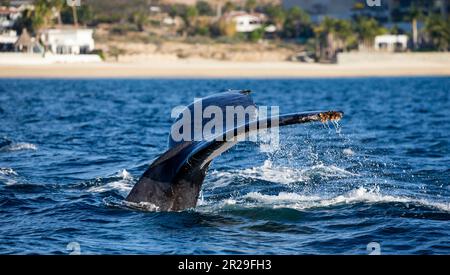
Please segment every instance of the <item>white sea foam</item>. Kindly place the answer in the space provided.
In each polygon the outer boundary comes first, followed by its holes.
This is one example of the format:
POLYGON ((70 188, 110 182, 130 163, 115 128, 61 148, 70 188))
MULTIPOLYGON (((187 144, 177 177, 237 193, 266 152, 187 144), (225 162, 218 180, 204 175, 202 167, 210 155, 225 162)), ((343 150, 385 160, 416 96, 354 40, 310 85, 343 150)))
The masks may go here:
POLYGON ((0 168, 0 175, 11 176, 16 176, 18 175, 16 171, 15 171, 11 168, 0 168))
POLYGON ((18 173, 11 168, 0 168, 0 179, 4 184, 9 185, 13 185, 17 184, 17 183, 16 179, 14 179, 17 175, 18 177, 18 173))
POLYGON ((344 150, 343 148, 343 153, 348 156, 356 155, 355 154, 355 152, 350 148, 345 148, 344 150))
POLYGON ((409 204, 420 205, 437 209, 448 212, 450 211, 450 203, 435 202, 431 202, 427 200, 410 198, 405 196, 395 196, 383 194, 378 190, 375 189, 371 190, 361 187, 334 197, 325 198, 315 195, 303 195, 295 193, 282 192, 277 195, 268 195, 257 192, 251 192, 238 199, 238 202, 245 204, 248 206, 268 206, 274 208, 291 208, 299 210, 321 207, 326 207, 343 204, 352 204, 361 202, 370 203, 402 203, 408 206, 409 204))
POLYGON ((258 192, 251 192, 243 196, 244 199, 249 199, 264 203, 265 204, 280 204, 304 202, 308 202, 320 200, 320 197, 316 196, 309 196, 297 194, 298 193, 281 192, 277 195, 268 195, 262 194, 258 192))
POLYGON ((35 144, 27 143, 13 143, 11 144, 10 144, 1 148, 0 147, 0 151, 12 151, 29 150, 37 150, 37 146, 35 144))
POLYGON ((125 169, 123 169, 118 175, 122 177, 124 181, 125 180, 132 180, 133 178, 131 174, 125 169))
POLYGON ((360 175, 353 173, 352 173, 342 168, 340 168, 334 165, 329 165, 319 164, 302 170, 303 174, 307 176, 308 179, 312 178, 311 177, 316 175, 325 178, 340 178, 355 177, 360 175))
POLYGON ((159 211, 159 207, 154 204, 147 202, 142 202, 136 203, 127 201, 123 201, 123 203, 127 206, 131 208, 133 208, 146 211, 159 211))
POLYGON ((324 178, 342 178, 359 176, 355 174, 333 165, 318 164, 311 167, 301 169, 279 166, 275 166, 270 160, 266 160, 262 166, 249 168, 241 170, 236 170, 228 172, 218 171, 213 172, 212 175, 215 179, 213 183, 214 188, 226 186, 231 182, 233 177, 239 177, 250 178, 285 184, 289 184, 297 182, 308 182, 312 177, 317 176, 324 178))
POLYGON ((113 181, 100 186, 95 186, 88 189, 89 192, 103 192, 112 190, 116 190, 124 196, 129 193, 133 186, 133 178, 131 174, 127 171, 124 169, 118 173, 115 177, 116 177, 120 178, 116 181, 113 181))

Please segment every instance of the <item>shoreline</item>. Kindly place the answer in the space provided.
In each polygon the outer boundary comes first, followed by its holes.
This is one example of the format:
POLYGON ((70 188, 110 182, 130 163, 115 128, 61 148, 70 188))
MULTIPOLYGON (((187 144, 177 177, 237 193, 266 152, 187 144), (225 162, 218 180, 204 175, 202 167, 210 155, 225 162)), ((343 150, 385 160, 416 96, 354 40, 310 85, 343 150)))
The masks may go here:
POLYGON ((439 63, 433 62, 382 62, 378 63, 362 62, 351 64, 309 64, 283 61, 279 62, 243 62, 190 59, 186 60, 157 60, 144 62, 122 63, 105 62, 97 63, 79 63, 71 64, 67 63, 27 65, 12 65, 8 64, 0 65, 0 78, 273 78, 322 78, 345 77, 374 77, 429 76, 450 76, 450 65, 446 62, 439 63))

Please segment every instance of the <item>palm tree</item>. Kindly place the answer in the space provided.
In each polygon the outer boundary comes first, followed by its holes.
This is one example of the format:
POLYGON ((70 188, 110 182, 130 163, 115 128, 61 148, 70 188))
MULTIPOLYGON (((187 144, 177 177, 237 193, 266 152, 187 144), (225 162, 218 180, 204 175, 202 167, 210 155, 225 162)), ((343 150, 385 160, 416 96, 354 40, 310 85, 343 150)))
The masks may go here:
POLYGON ((213 1, 217 4, 215 4, 216 12, 216 18, 218 19, 222 16, 223 0, 217 0, 213 1))
POLYGON ((361 44, 366 48, 372 48, 373 44, 373 42, 376 36, 387 32, 386 28, 381 27, 375 19, 371 18, 360 17, 356 21, 355 27, 354 28, 356 33, 357 33, 360 44, 361 44))
POLYGON ((436 48, 441 51, 448 51, 450 48, 450 20, 448 19, 446 20, 438 15, 433 14, 427 17, 425 26, 425 30, 429 37, 430 37, 431 41, 436 48))
POLYGON ((72 5, 72 9, 74 22, 74 26, 77 27, 78 27, 78 18, 77 14, 76 5, 72 5))
POLYGON ((248 12, 252 13, 255 12, 255 9, 258 3, 256 3, 256 0, 247 0, 245 3, 245 8, 246 8, 248 12))
POLYGON ((133 13, 133 21, 136 25, 136 26, 140 32, 144 31, 144 27, 146 24, 148 20, 148 16, 145 12, 141 10, 142 11, 137 11, 133 13))
POLYGON ((312 33, 311 26, 311 20, 309 15, 305 11, 298 7, 293 7, 287 11, 286 17, 284 21, 283 31, 285 37, 296 38, 307 36, 309 36, 309 33, 312 33))
POLYGON ((198 11, 196 7, 194 6, 191 6, 187 7, 186 11, 183 17, 187 26, 190 27, 196 24, 197 19, 198 15, 198 11))
POLYGON ((418 47, 418 31, 417 22, 421 17, 422 19, 422 13, 418 6, 414 4, 411 9, 409 15, 409 16, 411 20, 412 27, 412 31, 413 45, 414 49, 417 49, 418 47))
POLYGON ((63 9, 65 1, 63 0, 51 0, 51 3, 52 9, 56 15, 57 17, 58 25, 62 25, 61 10, 63 9))
POLYGON ((34 5, 35 7, 32 16, 32 24, 35 31, 39 31, 40 29, 48 27, 50 23, 50 19, 52 18, 52 10, 50 2, 46 0, 37 0, 34 5))
POLYGON ((355 43, 356 39, 352 29, 350 21, 339 19, 334 19, 327 16, 314 30, 316 37, 316 55, 320 60, 325 61, 335 61, 338 52, 340 51, 349 49, 355 43))
POLYGON ((234 3, 229 1, 227 1, 224 6, 223 9, 225 13, 230 12, 236 9, 236 7, 234 3))
POLYGON ((274 6, 275 5, 269 5, 265 10, 265 12, 269 17, 271 20, 275 25, 277 29, 277 30, 281 30, 286 20, 286 15, 282 7, 278 5, 274 6))
POLYGON ((257 5, 257 4, 256 0, 247 0, 245 4, 245 6, 248 11, 248 12, 253 13, 257 5))
POLYGON ((67 1, 67 3, 72 9, 73 18, 74 26, 77 27, 78 27, 78 17, 76 8, 77 4, 76 6, 76 1, 67 1))

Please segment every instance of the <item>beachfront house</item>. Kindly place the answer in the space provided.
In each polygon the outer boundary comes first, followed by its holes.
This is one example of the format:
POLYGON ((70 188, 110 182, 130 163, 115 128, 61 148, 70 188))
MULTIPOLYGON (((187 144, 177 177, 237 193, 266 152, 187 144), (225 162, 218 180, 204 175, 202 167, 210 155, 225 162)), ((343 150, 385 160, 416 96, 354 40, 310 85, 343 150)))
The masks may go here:
POLYGON ((392 35, 388 34, 386 35, 380 35, 375 37, 374 42, 374 49, 378 51, 397 52, 402 51, 406 51, 408 46, 408 36, 406 35, 392 35))
POLYGON ((252 14, 245 12, 240 11, 238 12, 232 12, 226 15, 226 19, 235 22, 236 32, 246 33, 247 32, 252 32, 262 27, 262 25, 265 20, 265 15, 260 13, 252 13, 252 14))
POLYGON ((0 52, 13 52, 15 48, 15 43, 17 42, 18 38, 16 31, 12 30, 5 30, 0 33, 0 52))
POLYGON ((87 54, 94 50, 95 45, 93 37, 93 30, 85 28, 66 27, 64 28, 59 28, 47 29, 42 32, 41 36, 41 40, 48 51, 54 54, 68 54, 72 55, 87 54))
POLYGON ((15 7, 10 7, 0 6, 0 30, 11 29, 14 25, 14 24, 21 16, 21 11, 19 8, 15 7))
POLYGON ((3 31, 0 35, 0 52, 11 52, 32 53, 43 53, 43 49, 41 45, 37 42, 35 38, 31 37, 26 29, 23 29, 21 34, 22 35, 18 36, 16 31, 12 30, 3 31))

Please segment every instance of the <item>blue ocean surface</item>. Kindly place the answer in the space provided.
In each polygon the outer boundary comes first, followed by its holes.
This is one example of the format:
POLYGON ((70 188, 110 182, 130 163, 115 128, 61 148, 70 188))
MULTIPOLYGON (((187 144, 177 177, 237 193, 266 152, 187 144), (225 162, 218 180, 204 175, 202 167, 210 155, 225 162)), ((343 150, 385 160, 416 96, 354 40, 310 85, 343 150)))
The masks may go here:
POLYGON ((68 254, 79 248, 81 254, 366 254, 378 245, 380 254, 450 254, 450 78, 280 79, 267 80, 207 79, 129 79, 74 80, 0 79, 0 254, 68 254), (242 142, 215 160, 208 172, 197 208, 179 212, 141 211, 127 208, 123 203, 124 198, 154 158, 166 150, 173 106, 190 104, 194 99, 228 89, 252 89, 256 104, 280 107, 280 113, 321 110, 341 110, 346 113, 339 126, 320 123, 290 126, 280 129, 280 148, 272 152, 262 152, 260 143, 242 142))

